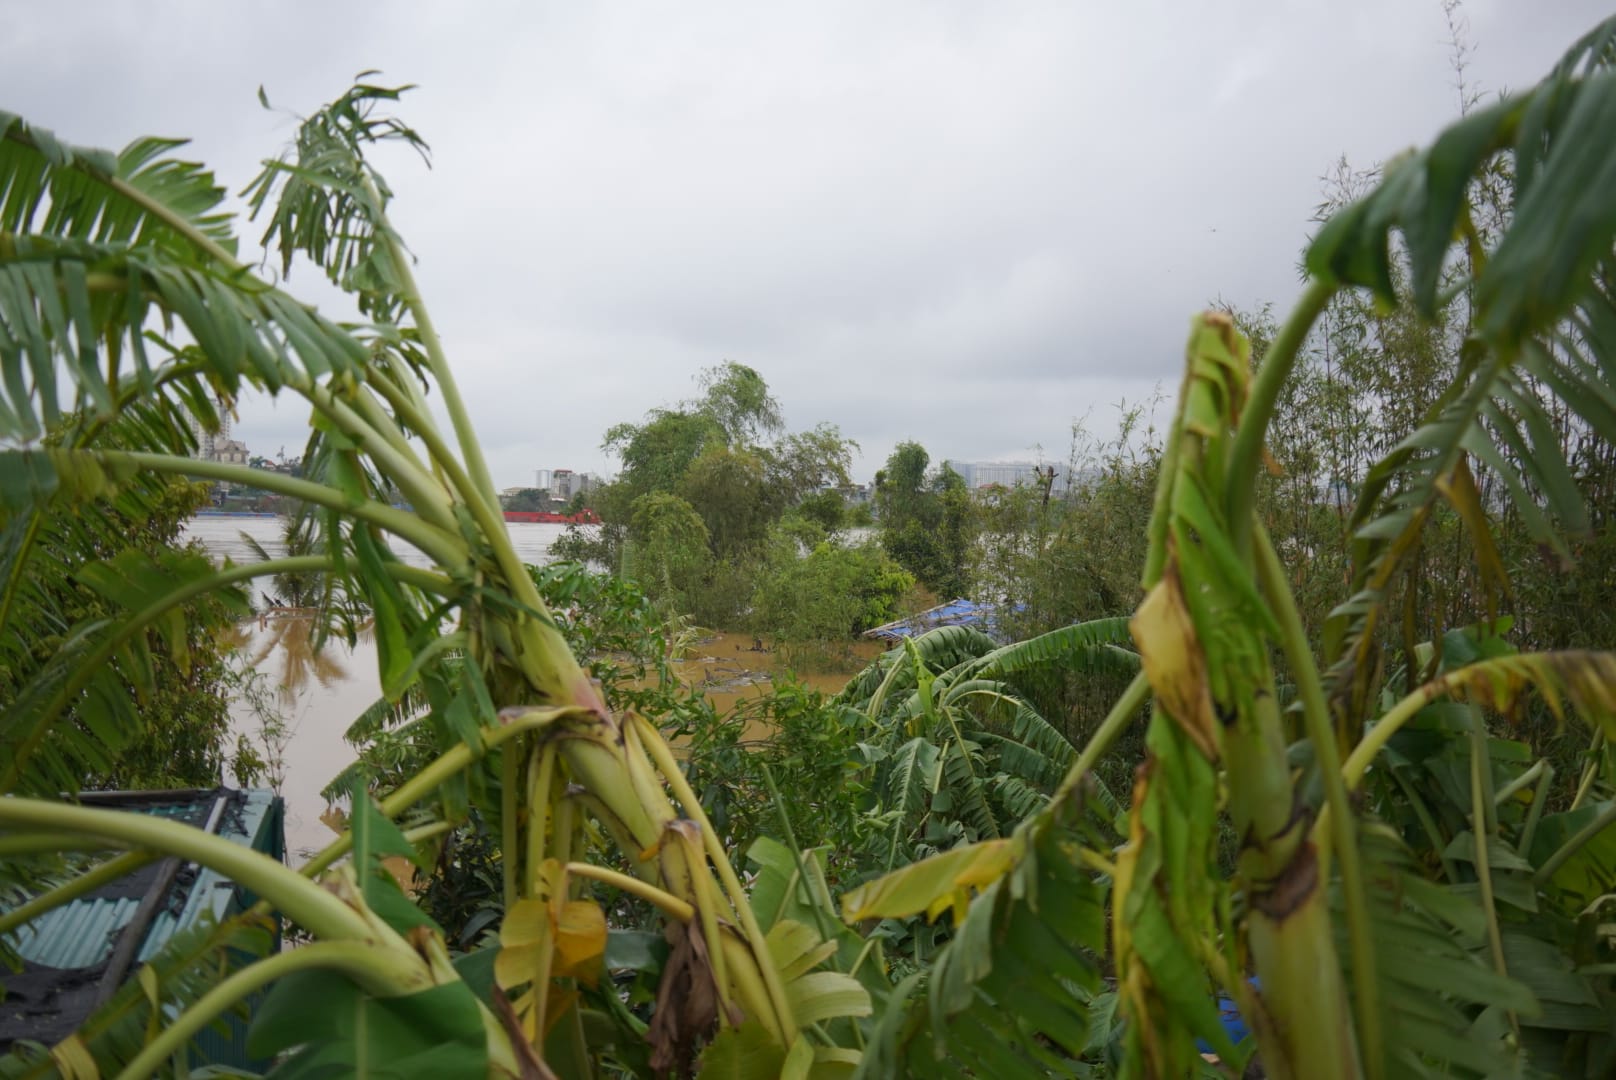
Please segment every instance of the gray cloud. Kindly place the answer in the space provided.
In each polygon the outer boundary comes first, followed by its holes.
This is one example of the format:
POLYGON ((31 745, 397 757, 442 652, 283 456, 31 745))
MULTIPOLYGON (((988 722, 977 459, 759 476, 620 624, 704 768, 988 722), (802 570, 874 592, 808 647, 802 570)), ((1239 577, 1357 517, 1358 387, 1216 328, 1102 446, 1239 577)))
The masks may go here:
MULTIPOLYGON (((862 475, 872 474, 898 439, 920 438, 938 458, 1063 453, 1074 416, 1109 426, 1114 402, 1176 384, 1187 317, 1211 299, 1284 305, 1297 293, 1296 263, 1325 170, 1339 154, 1365 166, 1430 137, 1457 109, 1443 17, 1436 1, 1372 0, 1353 6, 1249 0, 1200 11, 1183 4, 895 3, 371 6, 301 2, 251 7, 174 1, 102 7, 94 19, 70 8, 0 11, 0 103, 79 142, 118 145, 144 132, 184 133, 237 189, 289 135, 293 120, 255 107, 258 84, 289 109, 309 110, 365 67, 423 85, 401 109, 434 145, 434 169, 389 157, 399 224, 422 260, 419 272, 500 483, 519 483, 539 466, 605 467, 597 445, 606 426, 688 395, 699 368, 731 358, 759 368, 800 427, 828 419, 863 444, 862 475)), ((1472 82, 1488 92, 1531 83, 1604 10, 1598 3, 1471 0, 1472 82)), ((255 450, 297 446, 305 429, 295 407, 246 403, 239 429, 255 450)), ((306 271, 291 282, 300 293, 329 296, 306 271)))

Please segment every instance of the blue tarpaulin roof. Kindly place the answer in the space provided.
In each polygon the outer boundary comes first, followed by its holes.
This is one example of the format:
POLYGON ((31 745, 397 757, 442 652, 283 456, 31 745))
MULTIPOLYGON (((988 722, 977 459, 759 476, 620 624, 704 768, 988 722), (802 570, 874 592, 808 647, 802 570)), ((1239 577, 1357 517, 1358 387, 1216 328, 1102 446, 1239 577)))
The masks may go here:
POLYGON ((942 626, 958 625, 974 627, 992 635, 996 632, 997 611, 994 606, 975 602, 962 598, 957 598, 946 603, 905 619, 899 620, 865 631, 863 637, 887 640, 896 640, 919 635, 942 626))

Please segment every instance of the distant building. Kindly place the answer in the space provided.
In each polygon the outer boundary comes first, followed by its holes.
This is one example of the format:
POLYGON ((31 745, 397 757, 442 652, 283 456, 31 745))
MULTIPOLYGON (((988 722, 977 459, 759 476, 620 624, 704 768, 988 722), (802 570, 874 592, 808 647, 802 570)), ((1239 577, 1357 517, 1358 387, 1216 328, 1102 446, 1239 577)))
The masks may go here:
POLYGON ((968 489, 974 491, 996 488, 1012 488, 1020 485, 1041 486, 1049 468, 1053 467, 1055 471, 1051 494, 1063 495, 1068 487, 1066 471, 1060 467, 1026 461, 992 462, 946 460, 942 463, 960 475, 968 489))
POLYGON ((845 485, 829 484, 822 485, 818 490, 819 492, 832 491, 838 492, 842 497, 845 504, 850 506, 870 503, 872 496, 872 488, 871 484, 855 483, 845 485))
POLYGON ((217 409, 218 427, 217 432, 205 430, 200 419, 193 415, 189 416, 189 425, 197 444, 197 457, 202 460, 217 461, 220 443, 230 442, 231 420, 227 410, 222 405, 217 409))
POLYGON ((556 469, 539 469, 535 471, 536 488, 547 491, 553 501, 564 503, 581 494, 586 494, 597 489, 603 485, 603 479, 595 474, 587 472, 578 472, 565 468, 556 469))
POLYGON ((216 439, 213 442, 211 459, 222 463, 231 464, 246 465, 249 460, 249 452, 244 443, 233 439, 216 439))
POLYGON ((247 465, 252 455, 244 443, 231 437, 231 417, 223 403, 218 403, 217 413, 218 427, 216 431, 207 431, 200 420, 193 415, 189 417, 189 425, 197 444, 196 455, 198 459, 228 464, 247 465))

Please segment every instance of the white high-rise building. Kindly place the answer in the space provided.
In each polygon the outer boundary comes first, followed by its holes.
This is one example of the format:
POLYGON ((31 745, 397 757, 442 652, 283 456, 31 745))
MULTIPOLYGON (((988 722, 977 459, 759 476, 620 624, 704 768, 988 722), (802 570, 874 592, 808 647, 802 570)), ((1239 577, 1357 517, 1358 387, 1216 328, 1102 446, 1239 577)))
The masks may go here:
POLYGON ((231 418, 227 409, 220 403, 216 403, 219 428, 217 432, 209 432, 204 429, 200 420, 193 415, 189 417, 190 428, 197 443, 196 457, 205 460, 219 460, 221 449, 231 442, 231 418))
MULTIPOLYGON (((992 462, 975 462, 947 460, 943 463, 960 475, 967 488, 974 491, 995 486, 1009 488, 1019 485, 1041 485, 1050 465, 1024 461, 992 462)), ((1067 485, 1066 470, 1056 465, 1052 493, 1057 495, 1065 492, 1067 485)))

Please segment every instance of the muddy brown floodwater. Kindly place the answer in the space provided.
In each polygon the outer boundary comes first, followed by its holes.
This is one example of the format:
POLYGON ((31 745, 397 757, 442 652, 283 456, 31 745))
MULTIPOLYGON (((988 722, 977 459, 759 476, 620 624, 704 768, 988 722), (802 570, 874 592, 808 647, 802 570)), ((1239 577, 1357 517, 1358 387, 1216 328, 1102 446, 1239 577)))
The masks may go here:
MULTIPOLYGON (((278 709, 285 722, 286 736, 272 749, 279 756, 286 810, 288 859, 297 866, 326 846, 334 832, 322 819, 330 807, 320 792, 355 756, 343 735, 355 718, 381 697, 377 655, 373 644, 363 639, 352 645, 332 641, 315 657, 300 645, 296 628, 278 619, 243 624, 241 642, 265 691, 279 696, 278 709)), ((722 716, 740 702, 769 693, 772 678, 788 668, 782 655, 772 651, 757 651, 751 634, 718 633, 695 642, 676 667, 686 685, 700 689, 722 716)), ((280 523, 274 519, 212 519, 193 521, 186 531, 217 556, 247 562, 252 556, 239 534, 245 531, 274 555, 279 547, 280 523)), ((548 546, 562 532, 559 526, 510 525, 512 536, 523 559, 535 564, 549 561, 548 546)), ((263 737, 263 721, 245 701, 231 705, 235 730, 257 741, 263 737)), ((798 675, 800 681, 827 694, 839 690, 850 676, 844 673, 798 675)), ((853 670, 883 652, 883 643, 859 641, 851 646, 854 658, 846 665, 853 670)), ((745 739, 764 738, 768 732, 760 727, 744 732, 745 739)))
MULTIPOLYGON (((727 715, 739 702, 769 694, 774 677, 788 673, 792 666, 776 651, 755 649, 756 638, 749 634, 719 632, 693 644, 677 667, 682 681, 688 686, 700 689, 720 715, 727 715)), ((889 643, 859 640, 849 646, 853 658, 842 671, 830 673, 793 672, 797 681, 826 694, 838 692, 854 673, 889 647, 889 643)), ((749 740, 765 737, 768 733, 766 727, 748 727, 742 737, 749 740)))

